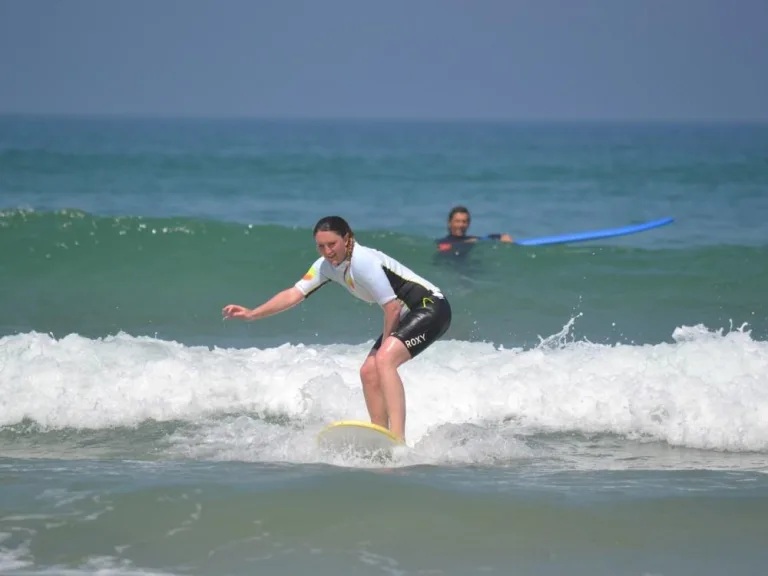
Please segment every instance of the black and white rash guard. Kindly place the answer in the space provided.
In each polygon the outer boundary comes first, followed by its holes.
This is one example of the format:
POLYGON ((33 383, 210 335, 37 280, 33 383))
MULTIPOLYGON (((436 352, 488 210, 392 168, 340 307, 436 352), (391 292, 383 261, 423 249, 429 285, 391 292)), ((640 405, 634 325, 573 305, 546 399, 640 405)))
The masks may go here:
POLYGON ((323 257, 318 258, 303 277, 294 285, 307 297, 325 284, 332 281, 345 286, 352 295, 368 303, 376 303, 383 307, 387 303, 396 298, 403 302, 410 310, 422 305, 424 298, 444 298, 439 288, 415 273, 401 263, 378 250, 366 247, 356 242, 351 257, 335 267, 323 257))

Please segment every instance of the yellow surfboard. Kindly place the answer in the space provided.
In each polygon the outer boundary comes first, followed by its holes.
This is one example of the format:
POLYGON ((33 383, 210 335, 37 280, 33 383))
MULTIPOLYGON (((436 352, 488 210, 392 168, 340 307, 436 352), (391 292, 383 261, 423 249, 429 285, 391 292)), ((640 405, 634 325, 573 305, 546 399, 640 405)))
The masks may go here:
POLYGON ((387 429, 369 422, 357 421, 338 421, 332 423, 323 429, 317 436, 318 443, 322 448, 335 452, 353 452, 365 454, 370 454, 380 452, 388 452, 393 448, 406 445, 387 429))

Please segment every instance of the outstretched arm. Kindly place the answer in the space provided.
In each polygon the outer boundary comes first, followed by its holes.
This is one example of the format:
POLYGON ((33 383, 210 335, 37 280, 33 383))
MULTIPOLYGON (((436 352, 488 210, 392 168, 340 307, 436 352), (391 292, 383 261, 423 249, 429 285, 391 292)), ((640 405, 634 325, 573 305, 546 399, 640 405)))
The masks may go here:
POLYGON ((242 306, 231 304, 223 308, 222 312, 224 319, 237 318, 250 321, 259 319, 279 313, 293 307, 304 299, 304 294, 295 286, 284 290, 276 294, 269 300, 252 310, 242 306))
POLYGON ((505 243, 513 243, 514 239, 508 234, 504 233, 496 233, 494 234, 490 234, 486 237, 498 241, 505 243))

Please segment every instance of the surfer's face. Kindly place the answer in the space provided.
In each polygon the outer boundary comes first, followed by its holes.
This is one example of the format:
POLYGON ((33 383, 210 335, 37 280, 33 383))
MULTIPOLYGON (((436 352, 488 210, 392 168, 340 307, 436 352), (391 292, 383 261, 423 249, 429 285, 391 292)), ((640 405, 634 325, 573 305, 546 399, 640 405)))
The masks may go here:
POLYGON ((448 226, 450 234, 457 236, 465 236, 470 222, 468 213, 456 212, 449 221, 448 226))
POLYGON ((347 254, 347 238, 341 236, 335 232, 331 231, 318 231, 315 236, 318 252, 332 264, 337 267, 345 258, 347 254))

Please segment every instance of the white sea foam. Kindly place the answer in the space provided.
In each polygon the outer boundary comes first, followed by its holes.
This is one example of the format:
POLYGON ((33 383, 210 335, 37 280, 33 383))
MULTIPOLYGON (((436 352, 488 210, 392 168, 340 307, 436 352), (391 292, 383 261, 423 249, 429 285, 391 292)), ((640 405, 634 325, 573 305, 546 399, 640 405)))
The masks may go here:
MULTIPOLYGON (((518 441, 521 435, 540 433, 609 434, 662 441, 671 445, 710 450, 768 452, 768 343, 753 340, 748 331, 713 332, 699 326, 677 328, 670 343, 638 346, 546 342, 531 351, 501 349, 488 344, 457 341, 441 341, 401 369, 407 392, 408 442, 426 451, 450 449, 462 461, 501 451, 525 457, 530 451, 518 441), (458 428, 464 431, 461 441, 456 440, 458 428)), ((300 451, 306 437, 325 423, 340 419, 367 419, 357 370, 370 345, 284 346, 268 349, 212 349, 122 334, 97 340, 71 335, 58 340, 44 334, 30 333, 0 338, 0 426, 15 425, 27 418, 46 428, 100 428, 137 425, 146 420, 181 420, 199 425, 178 444, 196 456, 256 453, 278 459, 300 451)))

